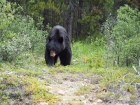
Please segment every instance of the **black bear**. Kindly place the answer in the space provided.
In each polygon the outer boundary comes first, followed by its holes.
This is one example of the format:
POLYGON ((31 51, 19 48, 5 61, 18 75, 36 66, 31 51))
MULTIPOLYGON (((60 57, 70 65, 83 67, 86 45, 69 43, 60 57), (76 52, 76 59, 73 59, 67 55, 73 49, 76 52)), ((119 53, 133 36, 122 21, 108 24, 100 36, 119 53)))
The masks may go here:
POLYGON ((46 63, 48 66, 52 66, 56 64, 54 63, 56 63, 59 56, 60 60, 61 65, 67 66, 65 65, 70 65, 71 61, 72 54, 70 45, 70 41, 66 30, 64 27, 57 25, 53 27, 48 36, 46 39, 46 43, 45 58, 46 63))

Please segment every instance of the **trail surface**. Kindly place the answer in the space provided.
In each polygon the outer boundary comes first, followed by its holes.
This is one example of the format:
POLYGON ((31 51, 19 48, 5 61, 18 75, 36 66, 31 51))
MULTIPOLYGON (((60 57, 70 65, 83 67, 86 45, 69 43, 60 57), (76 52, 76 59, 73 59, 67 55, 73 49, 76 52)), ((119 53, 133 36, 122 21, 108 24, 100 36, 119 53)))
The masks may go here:
MULTIPOLYGON (((58 73, 54 74, 50 74, 44 75, 44 77, 43 78, 50 82, 49 87, 49 92, 58 96, 62 98, 62 101, 57 103, 59 105, 140 105, 140 102, 137 100, 132 101, 130 100, 131 94, 128 92, 126 93, 122 96, 118 98, 113 97, 109 95, 109 92, 107 88, 101 88, 99 84, 99 81, 101 77, 98 75, 86 76, 85 74, 79 73, 58 73)), ((118 91, 112 89, 113 92, 118 91)))

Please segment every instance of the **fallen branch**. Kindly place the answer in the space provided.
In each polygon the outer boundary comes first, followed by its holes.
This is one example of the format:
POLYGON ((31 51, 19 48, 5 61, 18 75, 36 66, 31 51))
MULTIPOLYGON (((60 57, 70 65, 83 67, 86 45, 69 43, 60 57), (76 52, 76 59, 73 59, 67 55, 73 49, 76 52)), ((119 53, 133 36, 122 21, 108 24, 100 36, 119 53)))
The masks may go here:
POLYGON ((132 66, 135 71, 139 76, 140 74, 139 70, 138 72, 135 66, 132 66))

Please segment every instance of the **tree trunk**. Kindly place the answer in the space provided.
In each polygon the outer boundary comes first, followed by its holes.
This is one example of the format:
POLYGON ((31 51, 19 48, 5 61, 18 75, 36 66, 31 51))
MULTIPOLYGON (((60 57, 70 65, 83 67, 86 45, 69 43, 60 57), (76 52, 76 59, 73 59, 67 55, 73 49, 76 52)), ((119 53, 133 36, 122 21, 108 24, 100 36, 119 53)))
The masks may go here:
POLYGON ((43 27, 44 25, 43 30, 46 30, 46 27, 49 22, 48 19, 49 14, 49 10, 48 9, 44 9, 43 14, 43 19, 44 17, 43 22, 43 27))
POLYGON ((69 38, 70 42, 72 39, 72 27, 73 23, 72 25, 73 21, 74 11, 75 5, 74 7, 75 3, 75 0, 70 0, 69 3, 70 4, 68 4, 68 0, 65 0, 65 2, 66 4, 70 6, 70 9, 65 11, 64 16, 65 14, 65 22, 64 27, 66 28, 69 38))
POLYGON ((64 12, 64 26, 68 32, 68 16, 69 8, 68 10, 69 0, 64 0, 64 2, 66 6, 66 8, 64 12))
MULTIPOLYGON (((79 5, 78 9, 79 7, 78 12, 78 20, 81 20, 82 18, 82 12, 83 4, 83 0, 79 0, 79 5)), ((81 33, 82 26, 80 22, 77 22, 77 30, 76 37, 78 37, 81 33)))

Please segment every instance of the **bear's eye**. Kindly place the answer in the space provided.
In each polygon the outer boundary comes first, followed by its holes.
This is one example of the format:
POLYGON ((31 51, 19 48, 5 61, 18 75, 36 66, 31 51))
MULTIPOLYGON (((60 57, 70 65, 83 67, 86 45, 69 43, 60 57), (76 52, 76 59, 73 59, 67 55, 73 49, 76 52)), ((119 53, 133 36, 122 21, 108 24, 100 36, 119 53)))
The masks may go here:
POLYGON ((58 41, 61 45, 63 42, 63 37, 60 37, 58 40, 58 41))

